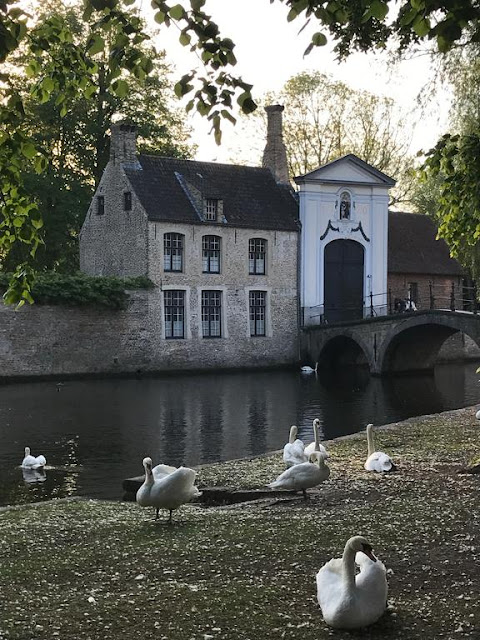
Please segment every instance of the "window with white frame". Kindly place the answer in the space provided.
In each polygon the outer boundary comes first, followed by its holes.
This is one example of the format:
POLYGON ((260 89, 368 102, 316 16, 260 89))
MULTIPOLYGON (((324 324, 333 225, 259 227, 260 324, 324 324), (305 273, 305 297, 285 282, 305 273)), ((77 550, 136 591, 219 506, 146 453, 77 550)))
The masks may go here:
POLYGON ((202 291, 201 305, 202 323, 202 334, 204 338, 210 338, 221 337, 221 322, 222 300, 222 291, 202 291))
POLYGON ((250 328, 250 336, 266 336, 266 304, 267 292, 263 291, 249 291, 249 306, 250 328))
POLYGON ((181 290, 164 290, 164 311, 165 333, 165 338, 170 339, 181 339, 185 337, 185 291, 181 290))
POLYGON ((164 236, 164 271, 169 272, 183 272, 183 267, 184 235, 176 233, 166 233, 164 236))
POLYGON ((210 221, 217 221, 218 205, 218 199, 206 199, 204 207, 204 214, 205 220, 210 221))
POLYGON ((249 274, 264 275, 266 272, 266 260, 267 240, 260 238, 253 238, 249 240, 249 274))
POLYGON ((221 238, 213 235, 208 235, 202 237, 202 263, 203 273, 220 273, 220 250, 221 238))

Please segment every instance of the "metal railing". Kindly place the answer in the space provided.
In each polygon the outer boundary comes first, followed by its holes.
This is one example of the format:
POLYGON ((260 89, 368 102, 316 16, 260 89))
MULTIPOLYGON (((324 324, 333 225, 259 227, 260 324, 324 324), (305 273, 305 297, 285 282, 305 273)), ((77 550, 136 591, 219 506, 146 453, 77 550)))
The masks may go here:
POLYGON ((466 311, 474 314, 478 314, 479 304, 475 286, 455 286, 454 282, 447 284, 429 283, 428 286, 419 287, 414 291, 408 287, 390 288, 384 292, 375 294, 372 292, 356 304, 338 306, 330 305, 319 305, 315 307, 302 308, 302 326, 312 326, 341 321, 353 321, 383 316, 389 316, 426 310, 466 311))

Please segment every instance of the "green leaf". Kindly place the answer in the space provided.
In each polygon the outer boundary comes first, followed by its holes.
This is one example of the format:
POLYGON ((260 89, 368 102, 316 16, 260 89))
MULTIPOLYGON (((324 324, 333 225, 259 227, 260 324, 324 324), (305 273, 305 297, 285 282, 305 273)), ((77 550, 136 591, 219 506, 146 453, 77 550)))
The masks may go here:
POLYGON ((54 80, 49 76, 48 76, 43 79, 42 83, 42 87, 46 92, 50 93, 54 90, 55 86, 54 80))
POLYGON ((372 16, 381 21, 385 18, 389 11, 388 5, 380 0, 373 0, 370 6, 370 12, 372 16))
POLYGON ((169 16, 175 20, 179 20, 183 18, 185 14, 185 11, 182 5, 178 4, 174 6, 169 10, 169 16))
POLYGON ((127 82, 123 80, 119 79, 120 80, 117 80, 113 83, 112 88, 114 92, 118 97, 123 98, 127 96, 129 89, 127 82))
POLYGON ((322 33, 320 32, 316 32, 312 37, 312 43, 316 46, 325 46, 327 43, 327 37, 322 33))
POLYGON ((183 31, 182 31, 181 35, 180 33, 179 41, 182 45, 183 46, 188 46, 191 42, 191 38, 189 34, 183 31))
POLYGON ((22 143, 21 147, 21 151, 22 153, 26 158, 31 159, 36 155, 37 151, 35 147, 32 143, 22 143))
POLYGON ((104 50, 105 42, 103 38, 97 34, 92 36, 88 49, 88 54, 92 56, 104 50))
POLYGON ((165 22, 166 14, 160 11, 156 12, 158 13, 155 13, 154 19, 158 24, 162 24, 165 22))
POLYGON ((413 22, 413 29, 418 36, 423 37, 427 35, 431 31, 431 26, 429 20, 425 18, 419 17, 421 18, 413 22))

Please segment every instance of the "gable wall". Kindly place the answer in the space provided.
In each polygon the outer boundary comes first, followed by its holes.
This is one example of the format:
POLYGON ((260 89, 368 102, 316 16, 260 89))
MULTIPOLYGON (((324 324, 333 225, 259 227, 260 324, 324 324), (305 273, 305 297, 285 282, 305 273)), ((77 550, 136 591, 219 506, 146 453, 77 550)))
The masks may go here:
POLYGON ((117 276, 121 277, 143 275, 147 274, 147 255, 148 247, 147 220, 145 212, 135 196, 120 164, 109 162, 87 213, 80 235, 80 268, 84 273, 94 276, 117 276), (124 211, 124 191, 132 192, 132 211, 124 211), (97 198, 100 194, 104 196, 105 210, 103 215, 97 215, 97 198))
POLYGON ((364 263, 364 298, 369 297, 371 291, 374 296, 374 305, 381 308, 386 302, 387 280, 388 217, 388 192, 386 187, 346 184, 313 184, 309 183, 300 187, 300 218, 302 226, 301 301, 304 312, 304 322, 318 324, 319 314, 323 314, 324 298, 324 252, 326 245, 334 240, 343 239, 354 240, 363 246, 365 252, 364 263), (344 191, 349 192, 354 200, 350 220, 339 220, 338 208, 340 195, 344 191), (366 239, 358 228, 360 222, 366 239), (329 223, 338 230, 328 228, 329 223))

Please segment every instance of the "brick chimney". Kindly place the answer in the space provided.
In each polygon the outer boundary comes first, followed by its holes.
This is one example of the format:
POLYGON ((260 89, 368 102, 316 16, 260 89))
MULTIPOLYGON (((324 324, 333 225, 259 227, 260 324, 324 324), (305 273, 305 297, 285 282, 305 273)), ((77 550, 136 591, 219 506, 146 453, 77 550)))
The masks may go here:
POLYGON ((111 132, 110 145, 110 160, 117 164, 118 163, 132 163, 137 161, 136 152, 136 126, 125 122, 118 122, 116 123, 112 123, 110 128, 111 132))
POLYGON ((267 114, 268 121, 267 126, 267 140, 263 156, 262 167, 270 169, 276 181, 280 183, 289 183, 289 176, 286 149, 283 141, 282 122, 282 113, 285 108, 281 105, 271 105, 264 107, 267 114))

